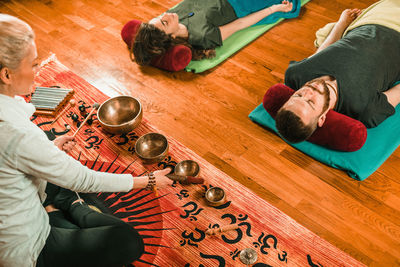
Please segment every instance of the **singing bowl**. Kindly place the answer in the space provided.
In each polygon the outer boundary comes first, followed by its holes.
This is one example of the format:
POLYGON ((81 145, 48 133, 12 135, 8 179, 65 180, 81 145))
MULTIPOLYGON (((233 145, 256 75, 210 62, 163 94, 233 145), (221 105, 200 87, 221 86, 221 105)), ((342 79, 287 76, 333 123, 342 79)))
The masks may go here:
POLYGON ((164 135, 157 133, 147 133, 138 139, 135 144, 135 150, 138 156, 143 162, 145 164, 151 164, 159 162, 163 160, 166 156, 169 148, 167 139, 164 135))
POLYGON ((210 206, 218 206, 224 204, 226 199, 226 196, 225 192, 222 188, 218 187, 212 187, 208 189, 205 194, 205 198, 207 202, 210 206))
POLYGON ((190 176, 195 177, 199 174, 200 168, 198 163, 192 160, 186 160, 179 162, 175 167, 174 173, 177 175, 184 176, 190 176))
POLYGON ((114 134, 123 134, 128 133, 138 126, 142 120, 143 112, 141 103, 134 97, 124 95, 111 98, 102 103, 97 112, 97 116, 100 124, 104 130, 114 134))

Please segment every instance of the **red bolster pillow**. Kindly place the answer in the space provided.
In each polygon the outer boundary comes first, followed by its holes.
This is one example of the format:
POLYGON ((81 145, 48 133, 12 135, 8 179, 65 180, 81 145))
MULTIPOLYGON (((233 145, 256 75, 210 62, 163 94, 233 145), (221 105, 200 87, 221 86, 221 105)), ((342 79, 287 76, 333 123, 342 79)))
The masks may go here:
MULTIPOLYGON (((190 48, 186 46, 182 45, 177 45, 172 47, 163 55, 157 57, 152 60, 150 64, 158 68, 170 71, 179 71, 184 69, 188 65, 192 58, 192 53, 190 48)), ((126 23, 121 31, 121 36, 124 41, 130 49, 132 47, 136 34, 142 22, 138 20, 132 20, 126 23)))
MULTIPOLYGON (((329 110, 327 114, 325 122, 322 127, 318 127, 315 131, 309 138, 307 141, 335 150, 350 152, 358 150, 364 145, 367 137, 367 130, 364 124, 359 121, 332 110, 329 110)), ((276 84, 269 89, 264 96, 263 101, 263 106, 268 113, 274 118, 281 107, 282 107, 295 91, 283 84, 276 84)))

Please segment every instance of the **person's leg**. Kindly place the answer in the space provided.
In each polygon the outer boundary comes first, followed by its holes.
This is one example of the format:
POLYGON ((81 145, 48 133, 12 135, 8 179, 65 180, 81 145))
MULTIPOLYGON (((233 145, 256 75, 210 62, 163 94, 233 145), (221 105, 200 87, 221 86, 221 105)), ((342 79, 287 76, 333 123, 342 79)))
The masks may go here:
POLYGON ((75 224, 82 228, 96 227, 100 226, 117 225, 121 224, 126 225, 126 223, 119 219, 115 217, 110 215, 97 212, 91 209, 85 204, 83 200, 80 202, 75 192, 67 189, 61 188, 60 192, 54 199, 55 207, 60 209, 64 211, 71 220, 75 224))
POLYGON ((56 196, 57 196, 61 189, 60 187, 49 182, 47 182, 45 192, 47 195, 45 200, 42 205, 44 206, 48 214, 49 218, 49 224, 52 226, 63 228, 72 229, 79 229, 79 227, 70 222, 65 216, 64 212, 54 207, 54 200, 56 196))
MULTIPOLYGON (((142 239, 136 230, 128 224, 113 216, 96 212, 91 209, 84 203, 76 202, 77 198, 76 193, 62 188, 54 200, 55 206, 64 210, 68 215, 81 229, 68 229, 57 227, 52 227, 44 248, 39 256, 37 266, 121 266, 132 262, 140 257, 144 251, 144 244, 142 239)), ((60 216, 54 213, 53 217, 60 216)), ((60 221, 63 219, 58 217, 60 221)))
POLYGON ((143 241, 138 233, 131 227, 127 224, 104 226, 82 229, 67 229, 55 227, 51 228, 50 234, 46 241, 46 244, 39 256, 37 263, 37 267, 66 266, 104 267, 121 266, 129 264, 137 259, 143 254, 144 250, 143 241))
POLYGON ((53 210, 55 211, 48 212, 49 220, 49 224, 54 227, 69 229, 80 229, 80 227, 74 224, 68 220, 65 216, 63 211, 61 210, 53 210))
POLYGON ((47 195, 45 201, 43 202, 43 206, 46 207, 55 203, 53 202, 55 197, 59 192, 60 191, 60 187, 49 182, 48 181, 46 187, 45 191, 46 195, 47 195))

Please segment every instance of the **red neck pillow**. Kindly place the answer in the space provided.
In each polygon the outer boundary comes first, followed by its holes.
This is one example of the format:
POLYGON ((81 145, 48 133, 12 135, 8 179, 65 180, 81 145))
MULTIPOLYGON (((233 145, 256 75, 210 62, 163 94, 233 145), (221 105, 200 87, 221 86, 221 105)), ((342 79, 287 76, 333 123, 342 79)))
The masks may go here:
MULTIPOLYGON (((161 69, 172 71, 179 71, 184 69, 188 65, 192 58, 192 53, 190 48, 186 46, 182 45, 177 45, 172 47, 163 55, 157 57, 152 60, 150 64, 161 69)), ((121 36, 124 41, 127 45, 130 50, 134 42, 136 34, 142 22, 138 20, 132 20, 126 23, 121 31, 121 36)))
MULTIPOLYGON (((367 136, 367 130, 364 124, 359 121, 337 112, 330 110, 327 114, 325 122, 322 127, 318 127, 314 133, 310 137, 307 141, 335 150, 351 152, 360 149, 365 143, 367 136)), ((263 101, 263 105, 266 111, 274 118, 279 110, 295 91, 292 89, 282 84, 276 84, 269 89, 264 96, 263 101)))

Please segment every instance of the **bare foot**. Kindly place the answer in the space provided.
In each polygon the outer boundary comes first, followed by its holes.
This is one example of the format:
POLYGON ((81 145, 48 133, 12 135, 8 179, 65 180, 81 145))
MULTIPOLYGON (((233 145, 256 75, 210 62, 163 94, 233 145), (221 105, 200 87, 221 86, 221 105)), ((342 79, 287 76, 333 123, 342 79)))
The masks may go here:
POLYGON ((46 212, 49 213, 54 211, 58 211, 60 209, 56 209, 53 204, 49 204, 51 205, 47 205, 45 208, 46 212))
POLYGON ((356 9, 345 9, 342 13, 340 17, 338 22, 339 24, 343 24, 343 26, 347 27, 360 15, 362 11, 360 9, 354 8, 356 9))

